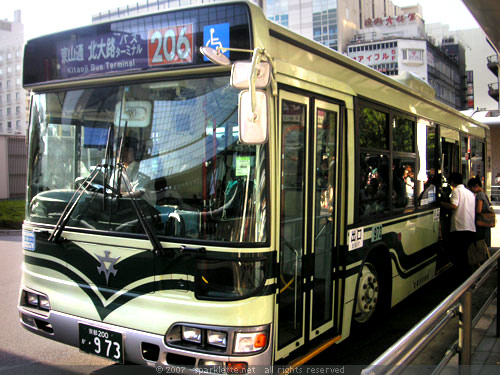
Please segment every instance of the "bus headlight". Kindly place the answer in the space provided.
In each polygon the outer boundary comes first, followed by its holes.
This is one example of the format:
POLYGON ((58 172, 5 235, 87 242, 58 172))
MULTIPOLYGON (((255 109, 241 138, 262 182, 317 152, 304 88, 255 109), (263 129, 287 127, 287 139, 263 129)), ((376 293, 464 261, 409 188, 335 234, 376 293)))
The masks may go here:
POLYGON ((227 342, 227 334, 226 332, 210 330, 207 330, 207 339, 209 344, 212 345, 224 348, 226 348, 227 342))
POLYGON ((250 353, 257 352, 262 350, 266 347, 267 343, 267 332, 237 332, 235 339, 234 353, 250 353))
POLYGON ((27 301, 28 305, 31 305, 37 307, 39 306, 38 295, 34 293, 30 292, 27 292, 27 301))
POLYGON ((39 298, 39 307, 42 309, 46 310, 50 310, 50 303, 47 297, 42 295, 40 295, 39 298))
POLYGON ((50 304, 48 296, 41 293, 30 290, 23 289, 21 296, 20 304, 27 307, 40 309, 48 312, 50 309, 50 304))
POLYGON ((201 342, 201 329, 199 328, 192 327, 186 326, 182 326, 182 339, 186 341, 200 344, 201 342))

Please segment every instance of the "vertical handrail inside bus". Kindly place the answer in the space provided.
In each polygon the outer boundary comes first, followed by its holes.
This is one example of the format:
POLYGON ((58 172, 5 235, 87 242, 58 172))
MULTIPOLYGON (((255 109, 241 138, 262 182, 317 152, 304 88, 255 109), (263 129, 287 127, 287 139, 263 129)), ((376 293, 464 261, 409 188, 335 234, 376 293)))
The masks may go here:
POLYGON ((297 299, 298 287, 297 283, 298 275, 298 261, 299 255, 297 251, 293 247, 292 249, 295 253, 295 263, 294 282, 295 286, 294 289, 294 329, 296 329, 297 323, 297 299))

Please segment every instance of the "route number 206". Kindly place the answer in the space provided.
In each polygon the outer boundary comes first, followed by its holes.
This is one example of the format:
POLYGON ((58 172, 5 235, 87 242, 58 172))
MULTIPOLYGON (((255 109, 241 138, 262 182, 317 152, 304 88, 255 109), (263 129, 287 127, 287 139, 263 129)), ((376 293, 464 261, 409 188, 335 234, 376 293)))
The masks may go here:
POLYGON ((187 24, 158 29, 149 30, 148 45, 148 62, 150 66, 165 65, 177 63, 187 63, 192 62, 193 56, 192 48, 193 44, 193 39, 192 32, 193 28, 192 24, 187 24))

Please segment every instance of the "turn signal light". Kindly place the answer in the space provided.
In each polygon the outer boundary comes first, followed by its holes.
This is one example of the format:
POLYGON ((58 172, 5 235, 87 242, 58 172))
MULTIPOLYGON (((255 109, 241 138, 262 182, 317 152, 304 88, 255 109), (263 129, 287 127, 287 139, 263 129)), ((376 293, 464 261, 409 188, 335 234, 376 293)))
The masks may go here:
POLYGON ((263 333, 259 333, 255 338, 254 345, 255 348, 264 348, 267 344, 267 335, 263 333))
POLYGON ((240 354, 243 353, 253 353, 258 352, 262 350, 266 347, 267 343, 267 332, 259 331, 261 332, 240 332, 236 333, 234 351, 234 353, 240 354))
POLYGON ((228 362, 227 365, 227 369, 226 369, 228 374, 246 374, 247 372, 247 368, 248 366, 246 362, 228 362))

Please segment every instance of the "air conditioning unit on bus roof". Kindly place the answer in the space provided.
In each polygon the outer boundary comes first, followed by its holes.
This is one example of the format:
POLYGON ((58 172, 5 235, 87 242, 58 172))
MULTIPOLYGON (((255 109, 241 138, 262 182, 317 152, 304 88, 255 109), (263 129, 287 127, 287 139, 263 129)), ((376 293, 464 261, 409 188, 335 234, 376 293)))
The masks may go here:
POLYGON ((406 71, 402 71, 398 76, 395 76, 392 78, 416 91, 423 96, 430 99, 435 99, 435 89, 422 79, 415 74, 411 72, 406 71))

